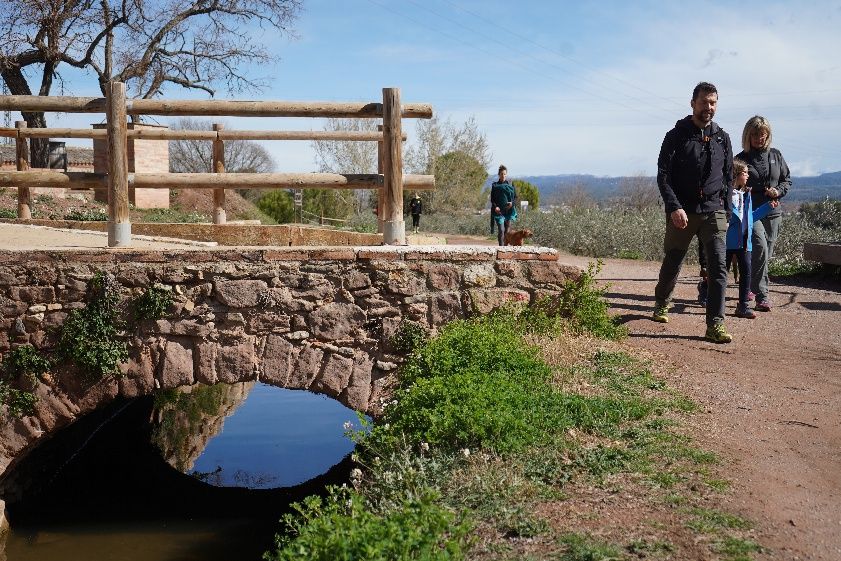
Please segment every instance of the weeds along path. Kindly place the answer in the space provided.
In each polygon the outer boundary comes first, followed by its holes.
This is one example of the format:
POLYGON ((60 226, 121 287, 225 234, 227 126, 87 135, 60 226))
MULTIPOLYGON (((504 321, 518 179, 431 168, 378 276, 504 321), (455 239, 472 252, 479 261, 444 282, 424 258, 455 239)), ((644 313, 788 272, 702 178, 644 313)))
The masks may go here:
MULTIPOLYGON (((693 429, 700 444, 724 457, 723 471, 732 483, 725 507, 757 523, 757 541, 773 550, 759 557, 770 559, 841 560, 841 282, 778 278, 771 286, 772 311, 752 320, 733 318, 738 287, 731 282, 727 292, 727 327, 734 337, 732 344, 718 345, 704 341, 704 311, 696 302, 697 266, 685 267, 676 290, 674 307, 668 325, 650 321, 659 263, 607 259, 599 278, 610 285, 607 295, 613 310, 630 330, 629 345, 651 352, 674 366, 672 383, 701 406, 693 429)), ((565 262, 586 266, 588 258, 562 255, 565 262)))

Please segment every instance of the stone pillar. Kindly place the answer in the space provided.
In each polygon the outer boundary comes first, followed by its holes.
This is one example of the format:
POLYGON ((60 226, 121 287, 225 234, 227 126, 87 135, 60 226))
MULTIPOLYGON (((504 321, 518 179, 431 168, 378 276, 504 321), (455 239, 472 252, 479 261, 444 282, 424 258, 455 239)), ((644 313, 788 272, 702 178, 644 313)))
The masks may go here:
MULTIPOLYGON (((169 173, 169 141, 165 140, 136 139, 128 138, 128 167, 129 173, 169 173)), ((169 189, 139 189, 129 188, 129 200, 136 208, 169 208, 169 189)), ((107 141, 103 139, 94 139, 94 171, 98 173, 108 173, 108 154, 107 141)), ((128 130, 169 128, 165 125, 153 125, 142 123, 127 123, 128 130)), ((97 190, 95 200, 106 203, 106 192, 97 190)), ((94 124, 93 129, 104 129, 107 125, 101 124, 94 124)))

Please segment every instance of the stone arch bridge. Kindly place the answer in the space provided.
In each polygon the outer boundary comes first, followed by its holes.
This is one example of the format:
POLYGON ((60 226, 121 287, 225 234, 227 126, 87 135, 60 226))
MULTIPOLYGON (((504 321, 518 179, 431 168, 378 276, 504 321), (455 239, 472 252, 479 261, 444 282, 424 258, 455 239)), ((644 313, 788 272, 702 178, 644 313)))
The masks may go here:
POLYGON ((86 387, 69 377, 48 376, 33 387, 38 400, 34 415, 15 420, 0 410, 0 476, 39 442, 63 426, 118 397, 136 397, 160 389, 196 384, 232 383, 255 380, 285 388, 306 389, 331 396, 357 411, 376 414, 401 359, 387 343, 404 318, 433 329, 452 319, 485 313, 507 302, 528 302, 559 291, 564 280, 580 275, 580 269, 559 263, 557 251, 545 248, 508 248, 452 246, 395 246, 355 248, 310 248, 184 249, 167 251, 109 250, 37 251, 0 251, 0 354, 27 342, 46 351, 55 345, 56 331, 70 311, 84 306, 91 280, 100 270, 113 276, 125 301, 153 285, 172 289, 175 299, 163 319, 143 322, 126 333, 131 359, 120 367, 124 376, 108 378, 86 387))

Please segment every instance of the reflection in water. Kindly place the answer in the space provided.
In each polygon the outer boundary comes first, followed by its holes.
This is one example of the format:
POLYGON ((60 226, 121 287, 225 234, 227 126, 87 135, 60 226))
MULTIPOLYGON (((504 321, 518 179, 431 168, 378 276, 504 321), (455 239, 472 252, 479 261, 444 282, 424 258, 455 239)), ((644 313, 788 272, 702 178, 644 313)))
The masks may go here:
POLYGON ((9 561, 101 561, 105 560, 188 561, 257 560, 271 545, 278 521, 290 502, 323 490, 324 485, 347 481, 351 444, 342 434, 342 424, 356 415, 336 402, 307 392, 282 390, 258 384, 250 388, 239 384, 237 389, 224 386, 181 391, 157 399, 145 398, 119 403, 82 419, 31 453, 15 469, 14 483, 25 491, 19 496, 4 490, 13 531, 5 546, 9 561), (173 469, 172 464, 192 472, 203 472, 205 480, 224 487, 213 486, 173 469), (159 446, 168 453, 164 462, 159 446))
POLYGON ((353 444, 343 433, 343 422, 355 420, 356 414, 330 398, 305 392, 275 388, 264 384, 256 384, 248 398, 225 423, 222 432, 210 441, 192 467, 197 473, 207 474, 206 480, 214 485, 244 487, 262 489, 296 485, 326 471, 341 457, 353 451, 353 444))

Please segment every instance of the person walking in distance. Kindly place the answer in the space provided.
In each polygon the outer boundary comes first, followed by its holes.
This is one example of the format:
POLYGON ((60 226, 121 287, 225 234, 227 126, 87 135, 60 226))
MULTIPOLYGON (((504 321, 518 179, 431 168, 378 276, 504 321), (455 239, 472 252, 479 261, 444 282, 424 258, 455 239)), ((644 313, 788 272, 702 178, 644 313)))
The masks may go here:
POLYGON ((516 220, 517 214, 515 206, 516 192, 513 186, 507 179, 507 169, 504 165, 500 165, 498 171, 498 181, 492 183, 490 196, 491 202, 491 212, 492 220, 496 221, 498 242, 499 246, 505 246, 505 238, 510 226, 511 220, 516 220))
POLYGON ((415 193, 413 198, 410 201, 410 213, 412 217, 413 231, 416 235, 419 231, 419 227, 420 217, 422 213, 422 202, 419 194, 415 193))
POLYGON ((712 83, 701 82, 694 88, 690 104, 692 114, 676 122, 675 127, 665 134, 659 155, 657 182, 666 211, 666 227, 664 237, 664 256, 655 290, 655 307, 652 317, 654 321, 666 323, 673 293, 683 261, 693 238, 696 234, 703 245, 706 259, 709 286, 706 307, 706 339, 718 343, 728 343, 733 339, 724 327, 725 291, 727 279, 726 262, 726 233, 728 222, 725 210, 733 178, 733 154, 729 135, 713 121, 718 101, 718 91, 712 83))

